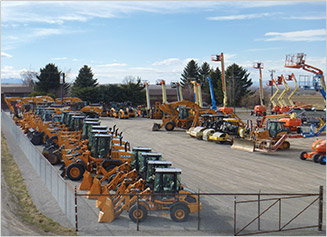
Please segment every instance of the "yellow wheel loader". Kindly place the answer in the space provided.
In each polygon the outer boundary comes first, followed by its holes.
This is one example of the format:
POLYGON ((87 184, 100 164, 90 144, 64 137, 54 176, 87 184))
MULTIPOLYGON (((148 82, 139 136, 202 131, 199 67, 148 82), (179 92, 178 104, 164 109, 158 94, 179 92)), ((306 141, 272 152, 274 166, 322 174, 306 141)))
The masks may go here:
POLYGON ((110 198, 106 198, 105 203, 99 214, 98 222, 111 222, 121 214, 125 209, 129 214, 130 219, 134 222, 141 222, 145 220, 149 211, 169 211, 172 220, 178 222, 182 222, 187 220, 190 214, 199 212, 201 208, 197 195, 192 191, 182 186, 180 181, 181 169, 175 168, 155 168, 154 189, 152 190, 148 188, 141 192, 133 195, 133 193, 128 193, 131 195, 123 195, 115 204, 110 198))

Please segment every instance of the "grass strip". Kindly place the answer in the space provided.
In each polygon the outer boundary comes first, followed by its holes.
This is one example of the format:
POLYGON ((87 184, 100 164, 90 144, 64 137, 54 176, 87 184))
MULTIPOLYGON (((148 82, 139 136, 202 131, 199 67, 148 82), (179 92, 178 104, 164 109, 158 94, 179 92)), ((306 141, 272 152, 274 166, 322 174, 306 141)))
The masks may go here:
POLYGON ((9 151, 4 135, 1 132, 1 170, 4 174, 5 180, 9 188, 11 193, 17 198, 17 202, 16 215, 22 218, 23 221, 34 226, 38 229, 47 233, 51 233, 55 235, 70 236, 76 236, 77 234, 75 230, 71 228, 67 228, 62 226, 48 217, 44 215, 37 209, 32 200, 24 183, 24 179, 17 165, 9 151))

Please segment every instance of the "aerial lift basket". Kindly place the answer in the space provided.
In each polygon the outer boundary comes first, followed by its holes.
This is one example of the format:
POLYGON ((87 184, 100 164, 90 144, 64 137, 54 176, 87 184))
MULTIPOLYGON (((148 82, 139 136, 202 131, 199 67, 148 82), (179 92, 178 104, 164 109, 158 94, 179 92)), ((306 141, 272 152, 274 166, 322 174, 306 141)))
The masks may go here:
POLYGON ((233 145, 231 147, 232 149, 236 149, 250 152, 254 152, 255 148, 255 144, 253 140, 249 140, 237 138, 234 138, 233 141, 233 145))

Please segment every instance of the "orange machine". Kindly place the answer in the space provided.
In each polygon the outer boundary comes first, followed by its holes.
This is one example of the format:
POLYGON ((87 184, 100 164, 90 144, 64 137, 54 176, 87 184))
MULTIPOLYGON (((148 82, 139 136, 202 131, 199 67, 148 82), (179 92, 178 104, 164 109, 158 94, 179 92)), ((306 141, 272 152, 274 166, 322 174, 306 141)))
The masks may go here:
POLYGON ((312 152, 302 152, 300 155, 300 159, 304 160, 309 159, 311 159, 316 163, 326 164, 326 139, 323 140, 319 139, 315 141, 314 141, 312 145, 312 152))
POLYGON ((257 105, 255 106, 253 111, 251 111, 251 115, 260 116, 265 116, 266 114, 267 109, 265 105, 264 107, 264 97, 263 92, 262 79, 262 75, 263 63, 259 62, 257 62, 253 67, 257 69, 259 69, 259 78, 260 88, 259 92, 260 100, 260 105, 257 105))

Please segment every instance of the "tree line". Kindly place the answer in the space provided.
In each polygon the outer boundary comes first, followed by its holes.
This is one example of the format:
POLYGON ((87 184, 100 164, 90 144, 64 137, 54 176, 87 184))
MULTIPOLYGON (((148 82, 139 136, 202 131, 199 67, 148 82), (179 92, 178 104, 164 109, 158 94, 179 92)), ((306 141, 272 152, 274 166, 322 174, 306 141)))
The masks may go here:
MULTIPOLYGON (((195 60, 191 60, 186 66, 183 71, 180 82, 183 88, 188 88, 193 87, 190 81, 195 81, 201 85, 202 93, 205 94, 210 95, 210 91, 209 82, 207 78, 210 77, 212 84, 214 93, 214 97, 218 105, 222 105, 223 101, 222 77, 222 73, 219 68, 211 68, 209 64, 205 61, 200 67, 195 60)), ((239 106, 244 98, 253 94, 254 92, 249 89, 252 85, 252 79, 248 77, 251 75, 247 71, 247 70, 240 66, 234 63, 234 64, 228 66, 225 72, 225 76, 227 97, 227 101, 229 106, 239 106)), ((205 103, 211 104, 211 97, 207 95, 205 103)))
MULTIPOLYGON (((125 78, 121 84, 115 84, 99 85, 97 78, 95 78, 91 68, 85 64, 80 70, 76 78, 72 84, 66 83, 63 84, 64 95, 67 96, 77 97, 89 103, 102 103, 109 104, 113 102, 124 102, 129 101, 134 105, 145 104, 145 92, 144 87, 140 77, 135 78, 131 76, 125 78)), ((211 78, 215 99, 218 105, 221 105, 223 100, 222 81, 222 74, 219 68, 211 68, 209 64, 205 61, 200 67, 195 60, 190 60, 184 69, 181 75, 180 82, 183 88, 187 89, 192 89, 191 81, 194 80, 200 84, 206 103, 211 104, 210 89, 207 77, 211 78)), ((225 69, 225 74, 228 102, 228 106, 239 106, 242 99, 254 93, 248 89, 252 84, 252 79, 249 77, 250 73, 240 66, 234 63, 225 69)), ((40 73, 31 73, 29 72, 22 76, 29 80, 33 75, 36 79, 35 85, 35 91, 31 95, 49 95, 53 97, 61 97, 61 91, 60 78, 63 74, 55 64, 49 63, 45 67, 40 69, 40 73)))

